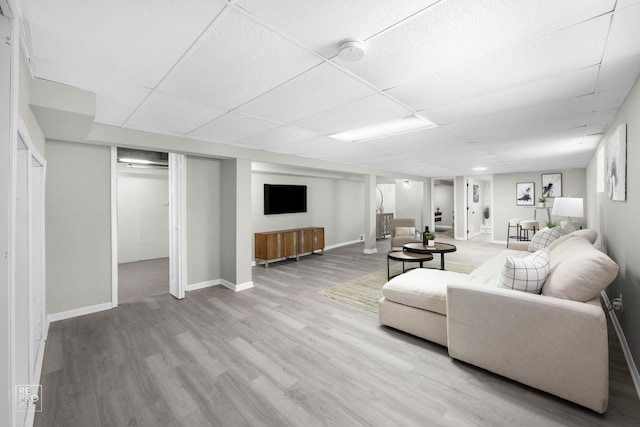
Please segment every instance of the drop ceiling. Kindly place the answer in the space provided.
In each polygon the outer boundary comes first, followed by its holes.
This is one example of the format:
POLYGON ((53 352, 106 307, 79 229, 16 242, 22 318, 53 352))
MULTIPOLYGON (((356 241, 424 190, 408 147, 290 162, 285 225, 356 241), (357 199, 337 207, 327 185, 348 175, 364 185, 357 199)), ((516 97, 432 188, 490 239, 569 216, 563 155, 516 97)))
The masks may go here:
POLYGON ((327 160, 421 176, 471 175, 473 167, 488 167, 482 174, 584 167, 640 72, 640 0, 444 0, 440 1, 348 0, 303 1, 295 0, 17 0, 33 76, 70 85, 97 93, 95 123, 172 135, 307 158, 327 160), (418 114, 437 125, 433 128, 361 142, 341 142, 327 136, 355 127, 418 114), (367 48, 363 60, 348 63, 337 57, 339 44, 348 37, 362 40, 367 48))

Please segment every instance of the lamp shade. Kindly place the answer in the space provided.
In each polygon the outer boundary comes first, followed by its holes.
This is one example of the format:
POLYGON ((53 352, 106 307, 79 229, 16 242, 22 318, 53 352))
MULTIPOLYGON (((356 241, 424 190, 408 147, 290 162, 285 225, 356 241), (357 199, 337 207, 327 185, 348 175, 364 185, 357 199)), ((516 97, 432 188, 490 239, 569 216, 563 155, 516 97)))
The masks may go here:
POLYGON ((583 198, 557 197, 559 198, 555 198, 554 205, 552 211, 552 215, 561 216, 572 217, 574 218, 579 217, 583 217, 583 198))

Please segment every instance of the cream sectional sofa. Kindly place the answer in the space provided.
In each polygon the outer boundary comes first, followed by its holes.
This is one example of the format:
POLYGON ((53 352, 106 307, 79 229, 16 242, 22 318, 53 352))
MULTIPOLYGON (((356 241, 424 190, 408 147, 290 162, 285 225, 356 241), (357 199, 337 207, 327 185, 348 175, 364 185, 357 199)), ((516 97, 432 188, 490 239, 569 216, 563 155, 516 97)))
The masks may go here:
POLYGON ((608 354, 607 321, 599 299, 600 292, 614 280, 618 272, 618 265, 593 246, 594 232, 581 231, 558 239, 547 248, 550 260, 541 295, 497 287, 506 259, 523 259, 532 255, 529 251, 506 250, 468 274, 428 269, 416 269, 391 279, 383 288, 383 296, 379 302, 379 319, 381 323, 448 347, 450 356, 576 403, 603 414, 608 404, 608 354))

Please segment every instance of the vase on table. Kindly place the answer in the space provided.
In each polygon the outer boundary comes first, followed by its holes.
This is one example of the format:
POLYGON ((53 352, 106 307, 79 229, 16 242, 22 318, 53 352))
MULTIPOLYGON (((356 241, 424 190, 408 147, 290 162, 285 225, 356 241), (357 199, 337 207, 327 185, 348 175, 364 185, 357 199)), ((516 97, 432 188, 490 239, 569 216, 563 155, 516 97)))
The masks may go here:
POLYGON ((427 226, 425 226, 425 230, 422 235, 422 241, 424 246, 426 246, 428 245, 428 241, 429 227, 427 226))
POLYGON ((433 240, 428 240, 427 243, 426 247, 427 246, 431 247, 435 246, 435 241, 433 240))

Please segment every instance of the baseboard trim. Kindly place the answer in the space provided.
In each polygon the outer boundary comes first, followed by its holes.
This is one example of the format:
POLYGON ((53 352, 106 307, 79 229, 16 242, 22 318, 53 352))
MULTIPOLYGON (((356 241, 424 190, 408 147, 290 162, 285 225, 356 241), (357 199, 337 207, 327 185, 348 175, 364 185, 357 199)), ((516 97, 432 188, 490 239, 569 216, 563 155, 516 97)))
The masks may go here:
POLYGON ((238 284, 235 284, 231 282, 227 281, 223 279, 219 279, 221 285, 235 292, 237 292, 249 289, 254 287, 254 285, 252 281, 250 281, 238 284))
POLYGON ((221 279, 213 279, 215 280, 211 280, 197 283, 193 284, 187 285, 186 289, 187 293, 189 291, 193 291, 213 286, 221 285, 221 279))
MULTIPOLYGON (((608 313, 621 345, 630 373, 633 383, 639 398, 640 398, 640 374, 635 363, 623 330, 613 310, 608 310, 608 313)), ((606 307, 611 307, 611 303, 608 296, 604 290, 600 293, 606 307)))
POLYGON ((107 302, 109 303, 104 303, 80 308, 69 310, 67 311, 49 314, 47 316, 47 322, 49 323, 85 315, 107 310, 112 309, 112 302, 107 302))
POLYGON ((353 241, 348 241, 335 244, 331 245, 325 247, 325 250, 329 250, 345 246, 351 245, 357 243, 364 243, 364 240, 351 240, 353 241))

